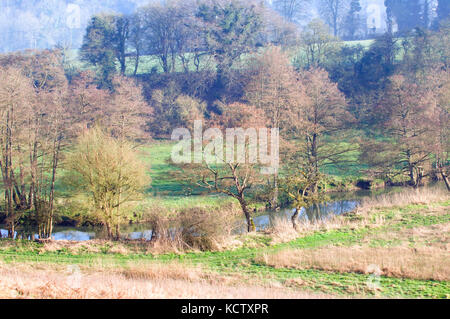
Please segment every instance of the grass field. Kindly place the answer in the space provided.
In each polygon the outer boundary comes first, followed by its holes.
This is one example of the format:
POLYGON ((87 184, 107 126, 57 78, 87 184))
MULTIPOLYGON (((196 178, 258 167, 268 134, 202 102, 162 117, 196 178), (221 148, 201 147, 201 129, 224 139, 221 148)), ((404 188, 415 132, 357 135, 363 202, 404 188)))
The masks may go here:
POLYGON ((228 239, 228 245, 219 251, 199 252, 165 252, 147 243, 113 243, 100 241, 88 243, 53 242, 44 244, 29 242, 14 242, 3 240, 0 251, 0 289, 3 297, 50 298, 60 297, 85 298, 169 297, 232 298, 255 297, 259 298, 332 297, 450 298, 450 256, 449 252, 450 200, 448 193, 423 190, 419 192, 409 191, 379 198, 366 203, 354 213, 344 217, 337 217, 334 222, 319 226, 303 225, 300 232, 295 232, 287 225, 281 223, 265 233, 235 236, 228 239), (77 270, 77 277, 73 275, 73 269, 77 270), (33 282, 25 286, 21 282, 33 282), (69 288, 72 283, 77 288, 69 288))
MULTIPOLYGON (((146 55, 141 57, 138 68, 137 75, 149 74, 153 72, 159 73, 163 72, 161 64, 159 60, 156 56, 152 55, 146 55)), ((373 42, 373 40, 362 40, 360 41, 347 41, 341 42, 345 45, 350 46, 355 46, 359 45, 367 49, 368 49, 373 42)), ((132 75, 134 71, 135 65, 135 61, 133 57, 128 58, 126 63, 127 67, 127 75, 132 75)), ((181 61, 179 57, 177 57, 176 61, 175 72, 185 72, 181 61)), ((212 62, 208 56, 204 56, 200 59, 202 63, 205 63, 211 67, 215 65, 213 60, 212 62)), ((187 57, 190 62, 189 65, 189 70, 194 72, 195 68, 193 64, 192 59, 187 53, 187 57)), ((296 52, 296 56, 302 55, 301 48, 297 48, 291 51, 296 52)), ((241 58, 245 64, 245 56, 241 58)), ((201 69, 203 68, 205 64, 201 64, 201 69)))
MULTIPOLYGON (((181 170, 170 163, 171 150, 175 142, 167 141, 157 141, 151 145, 141 147, 141 158, 148 166, 150 170, 150 175, 152 179, 152 184, 148 192, 158 195, 187 195, 204 191, 200 188, 196 188, 173 178, 173 174, 177 172, 182 173, 181 170)), ((337 178, 343 180, 347 179, 351 180, 363 177, 361 170, 368 168, 358 162, 359 150, 354 150, 346 154, 341 160, 349 162, 339 167, 331 163, 324 166, 324 173, 335 176, 337 178)), ((353 146, 346 142, 340 142, 339 145, 334 146, 334 148, 347 148, 353 146)), ((281 166, 284 166, 281 161, 281 166)))
MULTIPOLYGON (((156 55, 144 55, 140 57, 139 65, 137 71, 137 75, 141 75, 150 74, 154 72, 158 73, 162 73, 163 71, 160 61, 156 55)), ((71 50, 66 52, 67 58, 67 62, 75 68, 79 70, 86 69, 94 69, 78 59, 79 50, 71 50)), ((359 45, 367 49, 368 49, 373 42, 373 40, 361 40, 357 41, 343 41, 342 44, 349 46, 355 46, 359 45)), ((134 57, 126 57, 126 75, 133 75, 135 67, 135 61, 134 57)), ((211 67, 215 65, 209 56, 201 56, 201 65, 200 69, 204 68, 205 63, 211 67)), ((184 72, 184 68, 180 59, 177 55, 175 65, 175 72, 184 72)), ((187 60, 189 60, 189 70, 194 71, 196 66, 193 63, 193 56, 186 54, 187 60)), ((301 48, 297 48, 290 51, 297 52, 296 55, 301 55, 301 48)), ((117 71, 121 70, 117 62, 116 63, 117 71)))

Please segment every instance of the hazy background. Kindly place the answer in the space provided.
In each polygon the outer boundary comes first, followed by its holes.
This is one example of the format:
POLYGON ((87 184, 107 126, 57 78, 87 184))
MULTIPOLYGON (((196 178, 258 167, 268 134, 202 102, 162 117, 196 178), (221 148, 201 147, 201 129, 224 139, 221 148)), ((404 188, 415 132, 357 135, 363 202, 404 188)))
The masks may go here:
MULTIPOLYGON (((80 47, 88 21, 94 15, 100 13, 113 13, 132 14, 136 8, 154 2, 164 2, 156 0, 152 1, 146 0, 104 0, 100 1, 82 0, 1 0, 0 5, 0 52, 8 52, 27 49, 41 49, 52 48, 59 45, 76 49, 80 47)), ((315 17, 321 17, 320 9, 322 5, 320 0, 289 0, 285 1, 275 0, 262 0, 266 5, 275 9, 288 20, 295 23, 300 27, 305 25, 315 17)), ((362 8, 359 13, 362 23, 362 28, 356 32, 355 36, 359 39, 369 38, 386 31, 386 8, 383 0, 361 0, 360 4, 362 8)), ((434 15, 437 0, 429 0, 430 16, 434 15)), ((351 1, 342 1, 336 1, 347 10, 351 1)))

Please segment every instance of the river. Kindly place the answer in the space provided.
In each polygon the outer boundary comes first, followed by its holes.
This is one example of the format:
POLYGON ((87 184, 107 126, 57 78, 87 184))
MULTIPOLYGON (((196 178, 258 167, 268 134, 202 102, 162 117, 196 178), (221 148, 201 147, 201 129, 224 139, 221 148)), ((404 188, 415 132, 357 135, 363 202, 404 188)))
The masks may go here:
MULTIPOLYGON (((362 190, 358 191, 333 193, 329 195, 329 201, 319 205, 302 210, 298 215, 299 220, 308 221, 314 223, 318 221, 325 221, 332 216, 339 215, 352 211, 359 205, 364 198, 371 197, 383 194, 400 191, 405 188, 397 187, 391 187, 375 190, 362 190)), ((55 226, 52 238, 53 240, 84 241, 105 238, 105 230, 101 227, 75 227, 55 226)), ((286 208, 276 211, 266 211, 258 213, 254 218, 254 222, 257 230, 262 230, 270 226, 276 218, 285 218, 290 220, 294 212, 293 209, 286 208)), ((145 224, 124 225, 121 230, 122 235, 126 238, 135 240, 140 239, 150 240, 152 235, 152 230, 145 224)), ((236 223, 235 233, 244 232, 246 227, 244 219, 239 219, 236 223)), ((7 229, 0 229, 2 237, 7 237, 7 229)), ((30 234, 27 239, 31 239, 30 234)), ((35 238, 39 237, 35 234, 35 238)))

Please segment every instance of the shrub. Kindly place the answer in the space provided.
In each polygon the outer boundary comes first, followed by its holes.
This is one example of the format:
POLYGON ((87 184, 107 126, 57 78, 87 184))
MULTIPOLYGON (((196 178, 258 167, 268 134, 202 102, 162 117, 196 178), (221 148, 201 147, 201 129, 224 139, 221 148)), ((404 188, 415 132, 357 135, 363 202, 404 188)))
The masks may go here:
POLYGON ((216 244, 228 234, 226 230, 226 219, 220 212, 214 211, 210 211, 200 208, 190 208, 182 211, 177 218, 178 219, 177 226, 183 244, 191 248, 198 249, 203 251, 216 249, 217 245, 216 244))
POLYGON ((218 210, 195 207, 195 208, 184 209, 179 212, 173 217, 166 217, 159 212, 155 212, 146 214, 146 222, 152 227, 152 241, 154 246, 158 246, 161 250, 166 251, 169 249, 180 250, 186 250, 195 249, 205 251, 219 249, 220 245, 232 233, 234 222, 234 215, 232 211, 224 210, 218 211, 218 210))

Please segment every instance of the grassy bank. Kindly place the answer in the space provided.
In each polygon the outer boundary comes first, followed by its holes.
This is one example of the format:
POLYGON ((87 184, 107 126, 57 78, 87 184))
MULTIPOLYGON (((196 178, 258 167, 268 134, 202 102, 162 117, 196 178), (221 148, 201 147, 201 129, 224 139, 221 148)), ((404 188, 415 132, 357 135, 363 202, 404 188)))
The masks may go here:
POLYGON ((117 243, 105 242, 79 243, 59 242, 43 243, 2 241, 0 252, 1 268, 0 272, 2 291, 9 291, 11 297, 54 297, 43 292, 42 285, 50 287, 50 291, 72 292, 60 278, 67 278, 67 269, 76 266, 81 275, 79 293, 74 293, 74 297, 101 297, 106 285, 114 285, 113 292, 103 297, 130 297, 126 287, 138 287, 134 290, 139 297, 155 297, 154 292, 138 288, 156 285, 163 296, 168 296, 173 287, 183 287, 184 297, 196 296, 205 297, 265 297, 284 296, 289 298, 313 296, 339 297, 450 298, 450 257, 448 252, 450 219, 450 199, 448 194, 423 189, 419 192, 413 191, 382 197, 366 203, 355 212, 321 225, 303 224, 296 233, 282 220, 267 232, 226 238, 221 249, 207 252, 191 251, 177 251, 143 242, 125 242, 117 243), (19 283, 26 278, 39 277, 39 285, 32 289, 26 289, 19 283), (96 292, 82 286, 93 283, 96 292), (15 271, 18 265, 25 267, 23 271, 15 271), (12 272, 17 277, 16 281, 9 279, 12 272), (183 269, 183 276, 175 269, 183 269), (154 269, 167 269, 161 273, 154 269))

